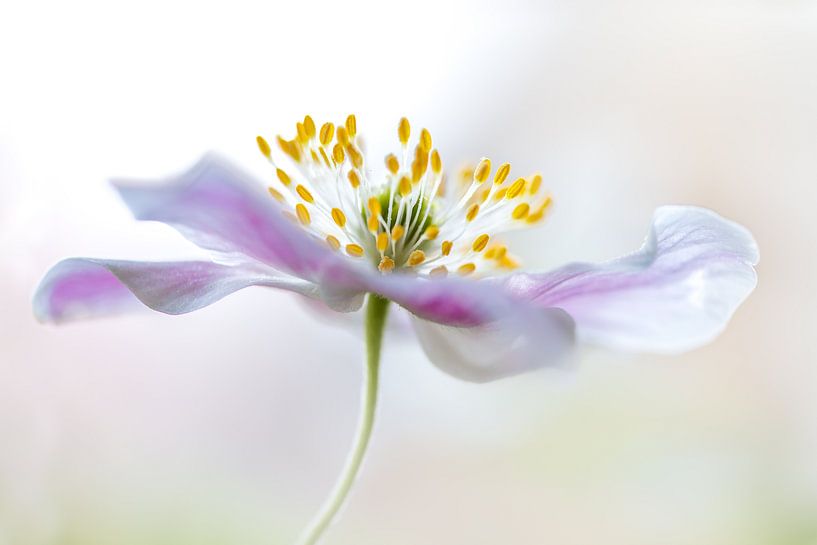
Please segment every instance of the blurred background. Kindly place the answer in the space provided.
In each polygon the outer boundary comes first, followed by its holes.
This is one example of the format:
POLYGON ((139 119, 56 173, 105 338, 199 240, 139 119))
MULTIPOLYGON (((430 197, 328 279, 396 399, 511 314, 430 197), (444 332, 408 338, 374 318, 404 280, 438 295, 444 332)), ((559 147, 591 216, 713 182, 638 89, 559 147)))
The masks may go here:
POLYGON ((540 170, 557 203, 544 227, 516 238, 515 247, 531 269, 613 257, 638 247, 656 205, 684 202, 709 207, 751 229, 760 244, 759 285, 717 342, 681 357, 640 356, 585 350, 575 373, 540 372, 485 385, 466 384, 442 374, 428 363, 408 332, 390 334, 384 357, 381 411, 368 463, 340 523, 331 532, 326 544, 814 545, 817 538, 817 4, 804 0, 456 2, 191 2, 25 2, 11 0, 0 5, 0 512, 0 545, 241 545, 290 544, 322 500, 343 462, 357 415, 363 344, 355 328, 318 316, 293 295, 258 288, 245 290, 197 313, 180 317, 146 314, 55 328, 34 323, 29 298, 45 270, 59 259, 73 255, 163 259, 197 252, 167 227, 135 223, 105 183, 112 176, 157 178, 182 170, 213 148, 262 178, 270 174, 253 141, 256 134, 288 133, 304 114, 337 121, 354 111, 375 156, 396 142, 395 125, 402 114, 430 129, 449 169, 485 154, 525 172, 540 170))

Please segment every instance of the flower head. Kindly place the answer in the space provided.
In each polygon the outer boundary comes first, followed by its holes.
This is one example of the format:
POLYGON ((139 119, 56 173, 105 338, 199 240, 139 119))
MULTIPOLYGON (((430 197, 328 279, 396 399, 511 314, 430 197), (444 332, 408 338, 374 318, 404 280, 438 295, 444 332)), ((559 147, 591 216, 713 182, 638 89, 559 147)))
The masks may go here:
POLYGON ((465 276, 471 275, 484 276, 516 268, 517 262, 494 237, 501 232, 533 225, 541 221, 552 201, 550 197, 542 194, 542 176, 512 177, 510 164, 504 163, 493 169, 491 160, 483 157, 474 168, 466 169, 452 181, 446 178, 441 157, 427 129, 422 129, 415 139, 408 120, 403 117, 397 125, 398 151, 385 156, 382 168, 374 169, 367 164, 355 116, 350 114, 342 124, 325 123, 318 128, 310 115, 297 124, 293 139, 276 138, 280 158, 264 137, 257 137, 258 148, 276 169, 268 192, 282 204, 287 215, 315 238, 324 240, 331 249, 371 262, 383 274, 406 268, 422 276, 445 276, 450 272, 465 276))
POLYGON ((214 256, 210 261, 158 262, 70 259, 57 264, 44 278, 34 297, 35 314, 42 320, 56 322, 147 307, 170 314, 191 312, 247 286, 278 287, 320 300, 339 312, 359 309, 367 292, 391 300, 410 312, 418 337, 430 360, 446 371, 465 380, 485 381, 565 361, 578 340, 635 351, 675 352, 696 347, 715 337, 756 284, 757 246, 748 230, 705 209, 687 206, 659 207, 644 244, 635 253, 601 264, 574 263, 543 274, 516 271, 517 261, 495 237, 501 232, 538 223, 552 205, 538 175, 516 178, 509 167, 482 159, 464 178, 446 179, 441 158, 425 128, 414 139, 407 119, 398 124, 399 151, 386 157, 382 167, 369 169, 354 115, 338 126, 328 123, 319 126, 308 116, 297 125, 294 139, 277 138, 275 148, 259 136, 258 146, 275 168, 269 184, 260 183, 211 154, 185 173, 161 185, 115 181, 116 188, 137 219, 167 223, 214 256))

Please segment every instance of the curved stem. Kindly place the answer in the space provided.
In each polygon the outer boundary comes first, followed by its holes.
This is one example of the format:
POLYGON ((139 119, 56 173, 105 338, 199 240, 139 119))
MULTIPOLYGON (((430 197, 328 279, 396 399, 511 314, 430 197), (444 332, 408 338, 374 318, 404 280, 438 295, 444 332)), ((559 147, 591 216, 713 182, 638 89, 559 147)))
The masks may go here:
POLYGON ((377 398, 379 375, 380 354, 389 301, 373 294, 369 294, 367 304, 365 320, 365 333, 367 349, 366 371, 363 385, 362 408, 357 430, 351 450, 345 466, 332 492, 321 509, 304 532, 298 543, 302 545, 313 545, 317 543, 332 523, 345 501, 353 485, 365 455, 373 427, 377 398))

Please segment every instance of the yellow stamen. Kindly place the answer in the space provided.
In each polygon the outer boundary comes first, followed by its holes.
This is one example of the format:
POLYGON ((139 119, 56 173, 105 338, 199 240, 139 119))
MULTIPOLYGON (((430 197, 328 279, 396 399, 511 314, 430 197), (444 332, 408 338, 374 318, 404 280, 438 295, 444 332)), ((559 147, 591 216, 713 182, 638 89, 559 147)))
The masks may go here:
POLYGON ((509 175, 510 171, 510 163, 503 163, 497 170, 494 177, 494 183, 498 185, 503 183, 509 175))
POLYGON ((367 225, 368 229, 373 233, 377 232, 379 228, 379 216, 372 215, 368 218, 367 225))
POLYGON ((348 255, 355 257, 361 257, 365 254, 363 247, 357 244, 352 243, 345 246, 345 249, 348 255))
POLYGON ((494 200, 498 202, 504 198, 508 192, 508 188, 501 188, 494 196, 494 200))
POLYGON ((536 174, 533 178, 528 192, 532 195, 536 194, 540 188, 542 181, 542 175, 536 174))
POLYGON ((333 208, 331 211, 331 215, 334 221, 340 228, 344 227, 347 220, 345 215, 341 209, 337 208, 333 208))
POLYGON ((282 202, 284 201, 284 198, 283 194, 282 194, 272 187, 268 187, 269 192, 277 201, 282 202))
POLYGON ((466 215, 466 220, 469 222, 473 221, 476 218, 480 208, 479 204, 475 203, 468 208, 466 215))
POLYGON ((462 276, 466 276, 474 272, 476 268, 476 264, 470 262, 462 265, 457 269, 457 273, 462 276))
POLYGON ((279 168, 278 169, 277 167, 276 172, 277 177, 282 184, 286 186, 289 186, 291 182, 291 178, 289 176, 286 172, 279 168))
POLYGON ((392 228, 391 235, 393 241, 396 242, 401 239, 405 232, 405 228, 401 225, 397 225, 392 228))
POLYGON ((485 182, 490 174, 491 170, 491 161, 487 158, 483 158, 475 169, 473 174, 473 178, 476 182, 481 183, 485 182))
POLYGON ((436 149, 431 152, 431 166, 432 170, 435 174, 439 174, 442 169, 442 165, 440 155, 436 149))
POLYGON ((398 186, 398 191, 402 197, 406 197, 411 194, 412 189, 411 180, 407 176, 403 176, 400 180, 398 186))
POLYGON ((425 253, 421 250, 414 250, 409 256, 407 263, 410 266, 416 266, 422 264, 425 260, 425 253))
POLYGON ((297 135, 297 139, 300 143, 305 144, 308 142, 309 138, 307 134, 306 129, 303 123, 298 122, 296 125, 297 135))
POLYGON ((299 184, 296 188, 297 194, 305 201, 309 203, 313 203, 314 199, 312 195, 304 186, 299 184))
POLYGON ((337 164, 342 164, 345 159, 345 154, 343 146, 339 144, 335 144, 332 151, 333 158, 337 164))
POLYGON ((286 140, 280 136, 277 136, 276 139, 280 149, 291 158, 296 162, 300 162, 301 157, 300 152, 297 146, 291 141, 286 140))
POLYGON ((543 203, 537 208, 535 212, 531 213, 526 219, 527 223, 531 224, 535 223, 539 221, 543 218, 546 211, 552 203, 552 199, 548 196, 543 203))
POLYGON ((381 205, 379 199, 376 197, 370 197, 367 203, 367 207, 370 213, 375 216, 379 216, 381 212, 381 205))
POLYGON ((385 163, 389 171, 395 176, 399 170, 399 162, 396 156, 392 154, 386 155, 385 163))
POLYGON ((438 226, 434 225, 429 225, 426 229, 424 235, 429 240, 434 240, 439 234, 440 230, 438 226))
POLYGON ((499 265, 504 268, 509 269, 515 269, 519 267, 519 263, 515 260, 507 256, 505 256, 499 260, 499 265))
POLYGON ((346 145, 346 150, 354 166, 359 169, 363 166, 363 158, 362 153, 352 144, 346 145))
MULTIPOLYGON (((325 148, 321 147, 319 148, 320 154, 326 167, 330 169, 332 168, 332 163, 327 155, 325 148)), ((314 156, 314 151, 312 152, 313 156, 313 158, 317 163, 317 159, 314 156)))
POLYGON ((314 138, 316 131, 316 127, 314 122, 310 115, 306 115, 303 123, 307 137, 310 139, 314 138))
POLYGON ((357 129, 356 124, 356 118, 354 114, 350 114, 346 119, 345 126, 349 136, 353 138, 356 134, 357 129))
POLYGON ((309 213, 305 205, 299 202, 296 206, 296 213, 297 217, 301 224, 305 225, 305 226, 310 224, 311 220, 309 213))
POLYGON ((350 170, 347 175, 349 181, 353 188, 359 188, 361 181, 358 172, 354 170, 350 170))
POLYGON ((407 118, 404 117, 400 119, 398 127, 398 136, 401 144, 405 146, 408 142, 410 135, 410 126, 409 122, 407 118))
POLYGON ((524 188, 525 188, 526 182, 524 178, 519 178, 511 185, 507 192, 507 198, 512 199, 516 197, 523 192, 524 188))
POLYGON ((480 234, 474 241, 472 245, 472 249, 476 252, 480 252, 485 249, 489 241, 489 235, 485 234, 480 234))
POLYGON ((271 149, 267 141, 261 136, 257 136, 256 140, 258 147, 261 152, 267 159, 271 159, 271 149))
POLYGON ((427 129, 423 128, 420 135, 420 145, 425 152, 429 152, 431 150, 432 142, 432 138, 429 131, 427 129))
POLYGON ((350 143, 349 136, 348 132, 345 127, 338 126, 336 130, 336 138, 337 142, 345 147, 350 143))
POLYGON ((450 253, 453 247, 453 242, 448 240, 442 242, 441 248, 441 252, 443 256, 448 256, 450 253))
POLYGON ((340 243, 338 239, 332 235, 327 235, 326 237, 326 241, 329 246, 334 250, 337 251, 340 247, 340 243))
POLYGON ((517 220, 521 220, 526 218, 530 210, 530 205, 527 203, 522 203, 517 205, 512 212, 512 218, 517 220))
POLYGON ((389 273, 395 268, 395 263, 392 258, 387 256, 383 256, 378 267, 379 271, 383 273, 389 273))
POLYGON ((319 137, 320 143, 324 146, 328 146, 332 141, 334 134, 334 125, 330 122, 326 122, 328 123, 323 124, 320 130, 319 137))
POLYGON ((389 237, 387 233, 382 232, 377 235, 376 244, 377 249, 382 253, 387 249, 389 241, 389 237))

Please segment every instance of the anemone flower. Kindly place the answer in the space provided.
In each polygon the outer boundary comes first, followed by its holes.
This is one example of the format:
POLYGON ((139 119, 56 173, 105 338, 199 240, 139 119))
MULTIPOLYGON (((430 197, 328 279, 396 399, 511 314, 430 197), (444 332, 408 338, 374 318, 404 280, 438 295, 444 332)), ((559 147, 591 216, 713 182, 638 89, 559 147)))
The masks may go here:
POLYGON ((326 122, 319 129, 309 115, 299 124, 293 140, 278 137, 275 151, 262 136, 257 139, 259 149, 273 168, 266 188, 223 160, 209 154, 187 172, 157 185, 115 181, 116 189, 137 219, 167 223, 212 256, 211 260, 155 262, 73 258, 60 262, 46 274, 34 297, 34 312, 42 322, 62 322, 147 307, 168 314, 182 314, 202 308, 241 288, 259 286, 283 288, 320 301, 339 313, 358 310, 367 298, 365 317, 367 351, 361 417, 350 456, 333 492, 302 537, 301 544, 316 544, 336 516, 358 473, 372 430, 376 403, 381 343, 390 301, 409 312, 419 341, 432 363, 455 377, 481 383, 567 360, 580 342, 633 351, 677 353, 713 340, 756 284, 757 246, 748 230, 703 208, 669 205, 656 210, 644 244, 636 252, 601 264, 575 263, 544 273, 518 272, 518 261, 496 237, 499 233, 538 225, 547 216, 553 201, 543 190, 541 176, 511 177, 507 162, 496 167, 485 157, 472 169, 448 179, 429 132, 423 128, 412 146, 410 123, 403 117, 398 124, 399 152, 385 157, 385 169, 368 169, 354 115, 338 126, 326 122))

